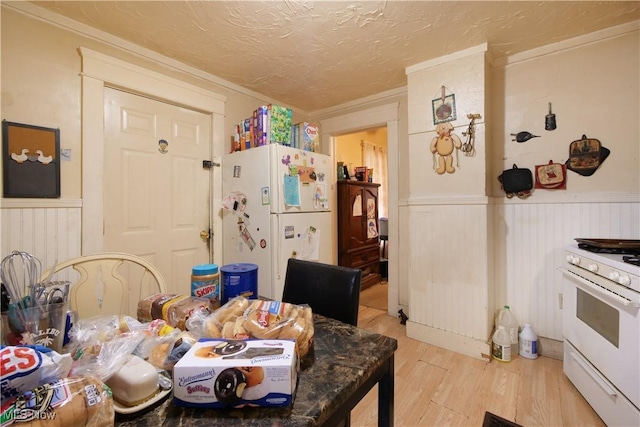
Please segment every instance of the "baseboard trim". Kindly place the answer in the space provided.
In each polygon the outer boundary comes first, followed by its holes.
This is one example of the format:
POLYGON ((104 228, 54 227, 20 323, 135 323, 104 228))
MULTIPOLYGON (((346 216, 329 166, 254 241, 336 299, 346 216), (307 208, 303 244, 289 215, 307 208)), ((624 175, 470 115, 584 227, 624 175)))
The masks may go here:
POLYGON ((538 354, 541 356, 547 357, 559 360, 563 360, 563 341, 542 337, 538 337, 538 354))
POLYGON ((424 325, 413 322, 409 320, 406 325, 407 336, 429 344, 434 345, 488 362, 491 360, 491 343, 460 335, 450 332, 437 329, 424 325))

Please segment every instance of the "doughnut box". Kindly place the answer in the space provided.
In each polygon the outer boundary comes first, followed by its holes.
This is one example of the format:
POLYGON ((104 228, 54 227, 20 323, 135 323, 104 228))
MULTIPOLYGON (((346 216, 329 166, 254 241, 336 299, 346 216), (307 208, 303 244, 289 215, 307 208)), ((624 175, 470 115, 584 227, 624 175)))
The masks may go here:
POLYGON ((173 393, 175 406, 213 408, 265 406, 272 407, 289 406, 294 400, 299 364, 295 350, 295 342, 291 340, 266 340, 261 339, 233 340, 213 338, 199 340, 191 348, 173 367, 173 393))

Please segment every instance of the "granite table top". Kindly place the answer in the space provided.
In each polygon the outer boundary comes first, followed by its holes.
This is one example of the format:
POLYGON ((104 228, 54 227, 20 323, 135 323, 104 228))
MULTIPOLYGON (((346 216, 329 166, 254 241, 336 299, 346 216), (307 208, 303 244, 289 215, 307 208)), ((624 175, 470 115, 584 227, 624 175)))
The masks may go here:
POLYGON ((298 386, 294 402, 290 407, 275 408, 209 409, 179 407, 174 405, 170 396, 162 402, 144 412, 133 415, 116 415, 116 426, 155 427, 163 425, 180 426, 272 426, 277 427, 322 425, 342 405, 356 393, 362 393, 365 385, 371 382, 371 378, 391 361, 391 377, 393 373, 393 355, 398 346, 395 339, 314 314, 314 350, 302 361, 298 381, 298 386))

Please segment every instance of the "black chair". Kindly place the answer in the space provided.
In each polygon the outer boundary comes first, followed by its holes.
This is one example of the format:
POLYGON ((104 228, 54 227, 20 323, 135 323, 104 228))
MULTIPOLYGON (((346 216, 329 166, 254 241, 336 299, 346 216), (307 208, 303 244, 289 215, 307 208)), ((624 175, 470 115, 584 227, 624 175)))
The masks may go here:
POLYGON ((357 327, 361 278, 361 270, 346 267, 290 258, 287 266, 282 301, 297 304, 308 304, 313 312, 353 325, 357 327))

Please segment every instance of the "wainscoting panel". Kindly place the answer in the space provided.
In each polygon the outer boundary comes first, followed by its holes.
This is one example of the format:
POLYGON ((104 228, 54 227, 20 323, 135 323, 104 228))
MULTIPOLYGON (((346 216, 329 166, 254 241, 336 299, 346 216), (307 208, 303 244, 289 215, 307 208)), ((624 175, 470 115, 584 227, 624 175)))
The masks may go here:
POLYGON ((408 310, 407 334, 411 337, 476 357, 485 350, 481 343, 490 340, 496 313, 505 304, 510 306, 521 324, 530 323, 539 338, 562 341, 562 275, 559 269, 565 261, 564 248, 575 243, 575 238, 609 238, 640 239, 640 203, 637 195, 593 194, 570 198, 568 202, 556 194, 546 198, 541 194, 537 200, 510 200, 503 198, 492 198, 489 205, 454 200, 414 200, 401 209, 406 218, 408 310))
POLYGON ((413 206, 409 208, 409 222, 411 229, 409 236, 409 319, 407 332, 410 337, 425 340, 433 344, 479 358, 488 353, 486 344, 491 328, 488 309, 490 291, 488 252, 488 206, 484 204, 452 204, 446 205, 413 206))
POLYGON ((538 336, 562 340, 561 306, 562 302, 562 275, 558 269, 564 262, 564 247, 576 243, 574 238, 613 238, 640 239, 640 204, 636 202, 594 202, 587 203, 511 203, 497 204, 495 218, 496 283, 495 306, 497 310, 507 303, 521 324, 530 323, 538 336))
MULTIPOLYGON (((63 203, 59 202, 34 204, 26 203, 21 206, 16 202, 8 202, 4 198, 0 212, 0 230, 1 242, 0 247, 2 259, 14 250, 24 251, 33 255, 43 263, 43 271, 51 267, 57 261, 62 261, 79 256, 81 252, 81 206, 79 202, 71 203, 63 203)), ((56 277, 60 280, 69 279, 68 277, 56 277)))

